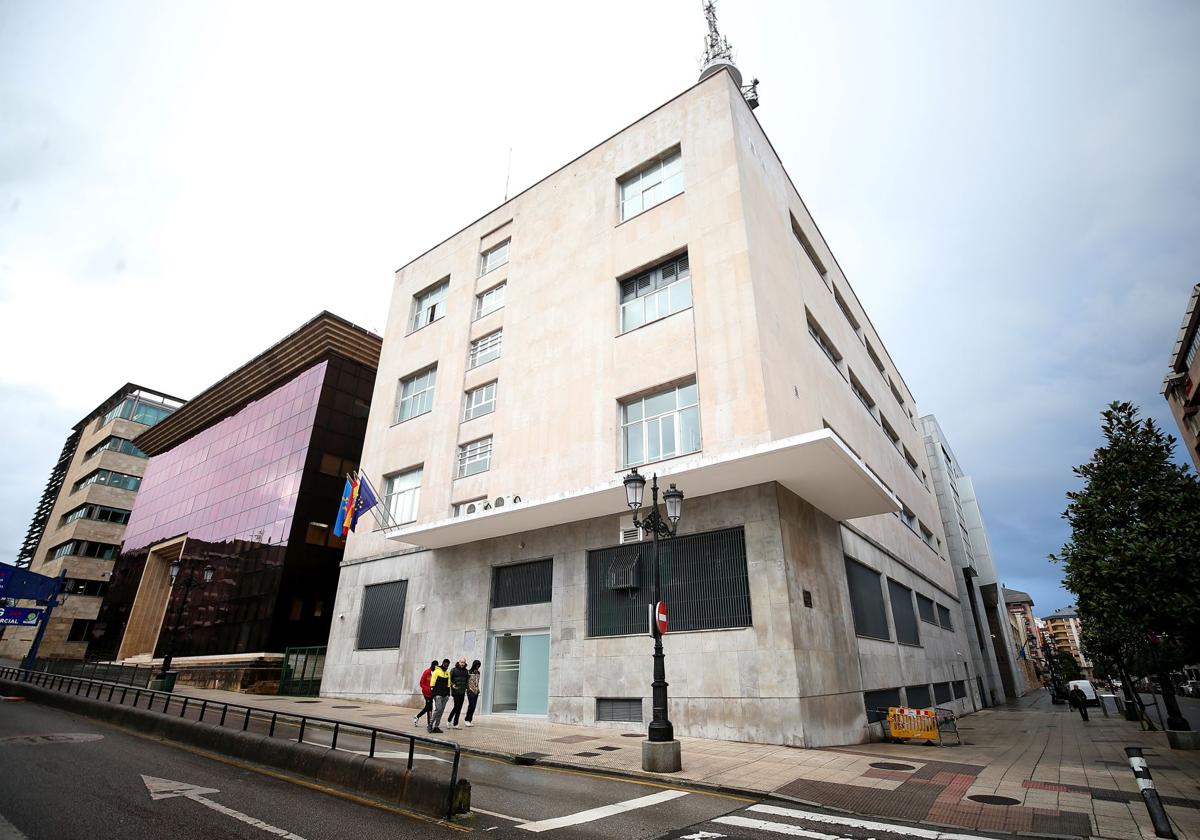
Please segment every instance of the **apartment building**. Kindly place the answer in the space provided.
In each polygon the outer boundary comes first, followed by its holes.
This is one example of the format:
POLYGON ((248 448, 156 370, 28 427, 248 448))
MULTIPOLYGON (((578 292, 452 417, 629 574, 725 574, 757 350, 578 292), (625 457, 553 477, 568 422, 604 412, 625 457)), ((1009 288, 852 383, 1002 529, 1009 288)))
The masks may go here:
POLYGON ((970 709, 962 658, 968 639, 913 397, 749 106, 731 69, 719 70, 402 267, 396 275, 362 464, 385 498, 388 526, 351 535, 339 583, 322 690, 328 696, 414 704, 419 673, 434 657, 483 661, 482 711, 635 729, 650 718, 649 608, 654 570, 649 535, 634 527, 622 481, 632 469, 686 494, 676 537, 662 544, 661 577, 671 625, 664 639, 671 719, 678 734, 813 746, 863 741, 879 709, 902 704, 970 709))
POLYGON ((1040 686, 1040 678, 1039 669, 1043 669, 1041 636, 1033 611, 1034 601, 1028 593, 1018 590, 1004 588, 1004 595, 1009 617, 1009 623, 1013 630, 1013 640, 1017 651, 1016 660, 1025 683, 1027 692, 1040 686))
MULTIPOLYGON (((54 659, 83 659, 93 633, 101 602, 108 589, 112 570, 145 471, 146 455, 132 440, 176 411, 184 401, 128 382, 74 425, 48 481, 15 564, 54 578, 65 573, 65 601, 53 611, 38 652, 40 657, 54 659)), ((36 628, 0 627, 0 657, 21 658, 27 654, 36 628)))
POLYGON ((1200 284, 1196 284, 1192 289, 1169 364, 1170 371, 1164 381, 1163 392, 1179 429, 1182 442, 1196 468, 1200 471, 1200 386, 1200 327, 1200 284))
POLYGON ((1045 628, 1044 635, 1054 649, 1071 654, 1079 664, 1085 676, 1090 677, 1093 664, 1082 654, 1081 623, 1077 612, 1072 606, 1057 611, 1045 617, 1045 628))

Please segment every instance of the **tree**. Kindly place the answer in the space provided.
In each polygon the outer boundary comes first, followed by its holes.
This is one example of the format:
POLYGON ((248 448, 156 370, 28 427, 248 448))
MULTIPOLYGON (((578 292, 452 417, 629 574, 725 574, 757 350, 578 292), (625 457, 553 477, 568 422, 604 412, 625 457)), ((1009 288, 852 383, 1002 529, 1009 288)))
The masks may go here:
POLYGON ((1138 409, 1130 403, 1113 402, 1103 414, 1104 445, 1095 450, 1089 462, 1073 470, 1085 482, 1082 490, 1067 492, 1069 503, 1063 516, 1072 527, 1071 539, 1052 560, 1064 564, 1064 586, 1074 594, 1083 629, 1083 649, 1128 670, 1135 666, 1139 673, 1157 671, 1169 715, 1168 728, 1190 729, 1180 713, 1167 672, 1200 657, 1200 568, 1196 558, 1200 541, 1200 483, 1188 469, 1172 461, 1174 438, 1164 433, 1151 419, 1140 420, 1138 409))
POLYGON ((1055 649, 1051 655, 1052 661, 1050 665, 1052 673, 1065 683, 1082 678, 1082 673, 1078 662, 1072 654, 1067 651, 1055 649))

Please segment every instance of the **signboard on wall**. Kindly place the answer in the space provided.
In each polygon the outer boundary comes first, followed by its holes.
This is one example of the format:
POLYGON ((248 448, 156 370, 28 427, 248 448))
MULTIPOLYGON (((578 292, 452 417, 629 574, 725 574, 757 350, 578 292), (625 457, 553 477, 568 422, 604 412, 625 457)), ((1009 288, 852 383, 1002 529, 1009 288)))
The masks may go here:
POLYGON ((42 608, 6 607, 0 607, 0 626, 19 626, 32 627, 37 626, 44 612, 42 608))

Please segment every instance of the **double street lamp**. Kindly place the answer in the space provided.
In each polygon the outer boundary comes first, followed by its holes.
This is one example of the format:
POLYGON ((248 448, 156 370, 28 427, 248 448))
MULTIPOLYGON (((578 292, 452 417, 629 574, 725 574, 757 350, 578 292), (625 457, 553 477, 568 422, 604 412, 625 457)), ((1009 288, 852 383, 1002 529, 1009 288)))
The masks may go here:
POLYGON ((668 717, 667 705, 668 697, 662 637, 658 619, 658 609, 661 598, 661 589, 659 555, 659 540, 674 537, 681 513, 684 494, 673 484, 662 494, 666 512, 666 519, 661 515, 659 507, 659 491, 656 474, 652 476, 651 484, 652 504, 644 519, 640 517, 646 480, 635 468, 624 479, 628 507, 632 510, 634 527, 650 532, 653 540, 653 579, 651 631, 654 641, 652 695, 653 718, 648 727, 648 741, 653 743, 674 742, 672 725, 668 717))
POLYGON ((210 583, 213 579, 215 571, 211 564, 205 566, 202 572, 202 579, 198 582, 190 568, 187 577, 181 581, 177 580, 183 564, 179 558, 170 563, 169 570, 170 584, 173 589, 177 582, 183 587, 183 596, 176 609, 175 618, 170 628, 167 645, 159 677, 165 680, 172 662, 177 631, 192 588, 210 583))

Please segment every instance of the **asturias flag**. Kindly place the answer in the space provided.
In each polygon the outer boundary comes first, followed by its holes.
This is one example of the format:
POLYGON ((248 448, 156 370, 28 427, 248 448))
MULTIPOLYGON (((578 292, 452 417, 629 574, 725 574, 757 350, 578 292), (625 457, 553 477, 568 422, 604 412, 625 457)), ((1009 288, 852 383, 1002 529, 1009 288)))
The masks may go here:
POLYGON ((357 499, 358 489, 358 481, 356 477, 347 478, 334 527, 334 535, 340 538, 344 537, 346 530, 351 524, 351 519, 357 499))

